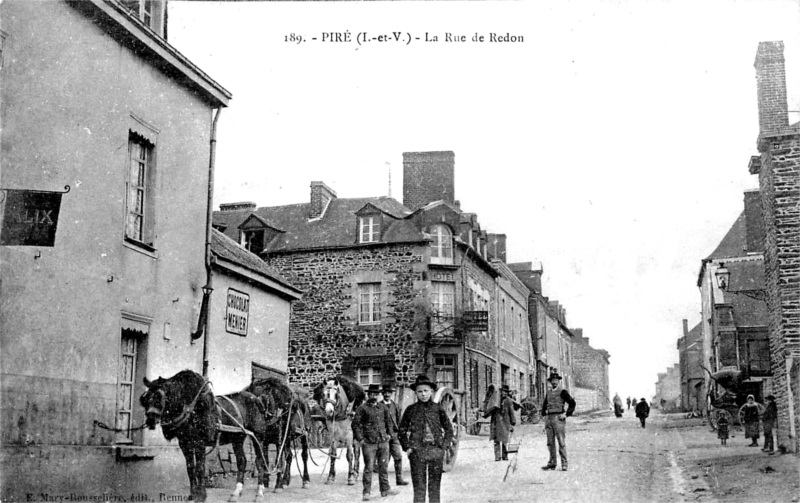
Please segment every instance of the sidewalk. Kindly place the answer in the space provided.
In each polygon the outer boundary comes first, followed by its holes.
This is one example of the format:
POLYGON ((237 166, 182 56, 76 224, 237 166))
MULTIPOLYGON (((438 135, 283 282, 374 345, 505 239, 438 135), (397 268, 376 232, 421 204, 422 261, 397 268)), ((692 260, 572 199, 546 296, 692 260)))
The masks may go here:
POLYGON ((769 455, 761 451, 764 439, 759 439, 759 447, 748 447, 749 439, 745 439, 742 428, 738 426, 731 428, 731 435, 726 446, 722 446, 719 440, 706 421, 700 418, 686 419, 683 414, 663 414, 663 426, 666 430, 679 434, 686 448, 677 453, 678 462, 684 473, 689 494, 694 494, 699 498, 703 492, 710 491, 717 502, 800 502, 800 458, 791 453, 769 455))

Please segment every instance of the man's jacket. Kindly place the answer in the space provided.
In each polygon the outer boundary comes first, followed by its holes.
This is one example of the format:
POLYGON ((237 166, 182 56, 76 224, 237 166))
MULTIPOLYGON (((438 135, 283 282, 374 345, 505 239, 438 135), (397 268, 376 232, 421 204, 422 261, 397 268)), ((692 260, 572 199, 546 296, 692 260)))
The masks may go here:
POLYGON ((382 402, 376 402, 372 404, 365 402, 357 409, 352 422, 352 427, 355 441, 373 444, 374 443, 381 443, 389 440, 394 433, 395 429, 389 414, 388 410, 382 402))
POLYGON ((568 417, 572 415, 576 406, 576 402, 566 390, 567 389, 554 389, 550 388, 545 393, 545 398, 541 410, 541 415, 548 415, 564 413, 563 405, 567 404, 566 416, 568 417), (549 397, 553 399, 549 404, 548 402, 549 397))
POLYGON ((399 430, 399 440, 404 451, 410 449, 417 449, 427 445, 425 441, 426 425, 432 435, 432 445, 441 448, 449 447, 452 443, 453 433, 452 423, 441 405, 431 399, 427 402, 418 401, 406 408, 401 420, 399 430))
POLYGON ((392 435, 392 439, 396 439, 397 430, 399 429, 399 425, 401 420, 401 416, 399 408, 395 402, 391 401, 387 404, 384 400, 383 404, 387 409, 394 428, 394 431, 392 435))

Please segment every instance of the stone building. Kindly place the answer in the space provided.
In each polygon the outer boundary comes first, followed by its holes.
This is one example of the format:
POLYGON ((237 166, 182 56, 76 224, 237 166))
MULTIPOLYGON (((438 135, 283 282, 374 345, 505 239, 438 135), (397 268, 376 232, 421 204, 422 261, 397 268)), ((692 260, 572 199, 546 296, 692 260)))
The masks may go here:
POLYGON ((611 405, 611 398, 609 392, 609 375, 608 371, 609 359, 609 352, 592 348, 588 338, 583 337, 583 330, 575 327, 572 331, 575 338, 573 346, 573 357, 574 395, 580 411, 607 410, 611 405))
POLYGON ((785 67, 782 42, 761 42, 758 47, 755 62, 757 86, 759 125, 758 150, 760 155, 752 158, 749 165, 749 172, 758 176, 765 229, 764 264, 772 375, 774 379, 773 394, 777 397, 778 413, 778 445, 796 453, 800 452, 798 433, 800 429, 800 330, 800 123, 790 124, 785 67))
POLYGON ((2 453, 3 499, 25 501, 25 493, 129 496, 145 487, 157 492, 185 494, 188 489, 184 460, 175 443, 168 445, 159 431, 129 431, 143 422, 143 411, 136 400, 143 390, 142 377, 170 376, 184 368, 202 370, 202 342, 193 340, 206 278, 205 235, 214 111, 226 106, 232 95, 173 48, 165 39, 164 3, 102 0, 32 2, 9 0, 0 5, 2 59, 0 101, 3 223, 0 238, 0 335, 2 379, 2 453), (46 210, 37 207, 46 191, 64 191, 60 205, 46 210), (102 428, 101 424, 124 429, 119 435, 102 428), (39 232, 51 235, 48 243, 39 240, 39 232))
MULTIPOLYGON (((674 412, 680 410, 680 372, 679 365, 676 363, 665 372, 657 374, 656 393, 652 402, 654 407, 658 407, 665 412, 674 412)), ((643 397, 636 397, 637 401, 643 397)))
POLYGON ((677 347, 679 355, 681 409, 686 412, 695 411, 705 414, 707 409, 705 380, 707 375, 704 370, 703 353, 702 327, 699 323, 689 331, 688 326, 688 320, 683 319, 683 336, 677 340, 677 347))
MULTIPOLYGON (((499 384, 503 365, 524 373, 524 365, 505 352, 498 354, 498 337, 503 337, 497 298, 501 289, 515 306, 515 316, 524 311, 523 288, 508 278, 502 279, 503 265, 495 261, 505 254, 505 241, 482 230, 475 214, 463 212, 454 197, 454 152, 404 152, 403 204, 389 197, 341 198, 323 182, 312 182, 309 203, 258 208, 252 203, 223 204, 214 216, 214 226, 261 257, 305 293, 292 309, 288 358, 290 381, 308 387, 340 372, 356 377, 363 384, 393 382, 401 388, 400 400, 412 400, 406 387, 418 373, 427 373, 440 384, 454 389, 468 418, 481 406, 488 384, 499 384)), ((526 333, 516 324, 515 341, 526 333)))
POLYGON ((736 403, 743 404, 748 394, 752 394, 759 402, 772 391, 767 309, 764 297, 764 230, 758 191, 749 191, 744 193, 744 209, 713 252, 702 261, 697 284, 701 292, 701 324, 702 346, 705 350, 703 364, 708 370, 703 377, 706 388, 711 397, 718 397, 727 391, 736 393, 736 403), (721 388, 712 378, 712 373, 736 371, 739 384, 736 390, 721 388))

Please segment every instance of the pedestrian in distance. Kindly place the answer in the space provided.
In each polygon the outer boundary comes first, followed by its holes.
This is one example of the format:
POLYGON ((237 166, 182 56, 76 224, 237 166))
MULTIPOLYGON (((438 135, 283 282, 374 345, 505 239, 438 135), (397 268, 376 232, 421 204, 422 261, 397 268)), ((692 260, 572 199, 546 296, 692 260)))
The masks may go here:
POLYGON ((763 451, 767 452, 770 454, 774 454, 774 446, 773 429, 777 420, 777 407, 774 395, 769 395, 766 397, 767 405, 761 417, 765 438, 763 451))
POLYGON ((629 411, 631 404, 631 397, 627 397, 626 402, 627 400, 627 408, 629 411))
MULTIPOLYGON (((613 399, 614 412, 616 417, 618 418, 622 417, 623 413, 624 410, 622 405, 622 401, 618 394, 619 393, 616 393, 613 399)), ((628 399, 628 402, 630 402, 630 399, 628 399)))
POLYGON ((642 428, 645 428, 646 419, 649 416, 650 408, 645 398, 641 398, 640 402, 636 404, 635 409, 635 414, 637 418, 639 418, 642 428))
POLYGON ((758 405, 755 401, 753 394, 747 396, 747 401, 741 408, 745 431, 745 438, 751 438, 751 443, 747 446, 758 446, 759 432, 759 425, 760 413, 758 405))
POLYGON ((549 461, 541 470, 555 470, 557 465, 556 444, 558 442, 558 453, 560 457, 562 471, 568 471, 568 464, 565 434, 566 418, 572 415, 576 406, 576 402, 567 391, 561 387, 562 377, 555 371, 548 379, 551 387, 545 393, 545 397, 541 409, 542 413, 545 417, 545 430, 547 437, 547 444, 549 452, 549 461), (566 403, 567 411, 563 410, 566 403))
POLYGON ((494 451, 495 461, 507 460, 508 456, 507 447, 511 434, 514 430, 516 423, 513 401, 511 397, 511 392, 509 386, 504 384, 500 389, 500 407, 496 408, 492 413, 490 427, 490 440, 494 440, 494 451))
POLYGON ((722 414, 717 421, 717 434, 723 446, 727 444, 727 440, 729 437, 729 422, 725 414, 722 414))
POLYGON ((370 384, 367 390, 367 399, 356 411, 352 423, 354 440, 360 443, 364 459, 364 471, 362 477, 363 492, 361 497, 365 501, 369 501, 371 496, 372 476, 374 468, 377 463, 380 492, 382 496, 386 496, 398 494, 396 490, 390 490, 388 478, 389 440, 394 432, 394 426, 391 420, 388 409, 378 401, 382 388, 376 384, 370 384))
POLYGON ((431 399, 438 386, 425 375, 419 375, 410 387, 415 393, 418 400, 404 411, 400 424, 399 437, 403 450, 407 453, 410 463, 414 503, 425 503, 427 495, 429 503, 440 503, 440 489, 445 449, 450 449, 453 438, 453 429, 452 424, 443 407, 431 399))
POLYGON ((408 485, 407 481, 402 478, 402 448, 399 441, 398 434, 399 425, 401 418, 399 407, 392 399, 393 394, 396 388, 390 384, 384 386, 382 391, 383 397, 383 405, 387 408, 395 430, 391 435, 389 442, 389 446, 390 454, 394 462, 396 485, 399 486, 408 485))

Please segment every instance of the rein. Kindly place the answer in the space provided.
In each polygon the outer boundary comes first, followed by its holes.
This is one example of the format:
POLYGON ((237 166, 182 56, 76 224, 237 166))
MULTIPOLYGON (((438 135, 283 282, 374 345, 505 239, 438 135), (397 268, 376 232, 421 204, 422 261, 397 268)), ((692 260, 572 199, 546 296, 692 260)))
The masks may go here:
POLYGON ((102 429, 110 431, 117 433, 137 431, 147 428, 146 422, 137 427, 127 428, 118 428, 110 427, 104 423, 100 421, 94 419, 93 425, 102 429))
POLYGON ((180 415, 171 421, 161 421, 162 430, 165 428, 172 429, 173 431, 177 430, 186 424, 193 415, 196 404, 203 392, 211 382, 204 378, 204 383, 199 389, 193 400, 189 404, 185 405, 180 415))

